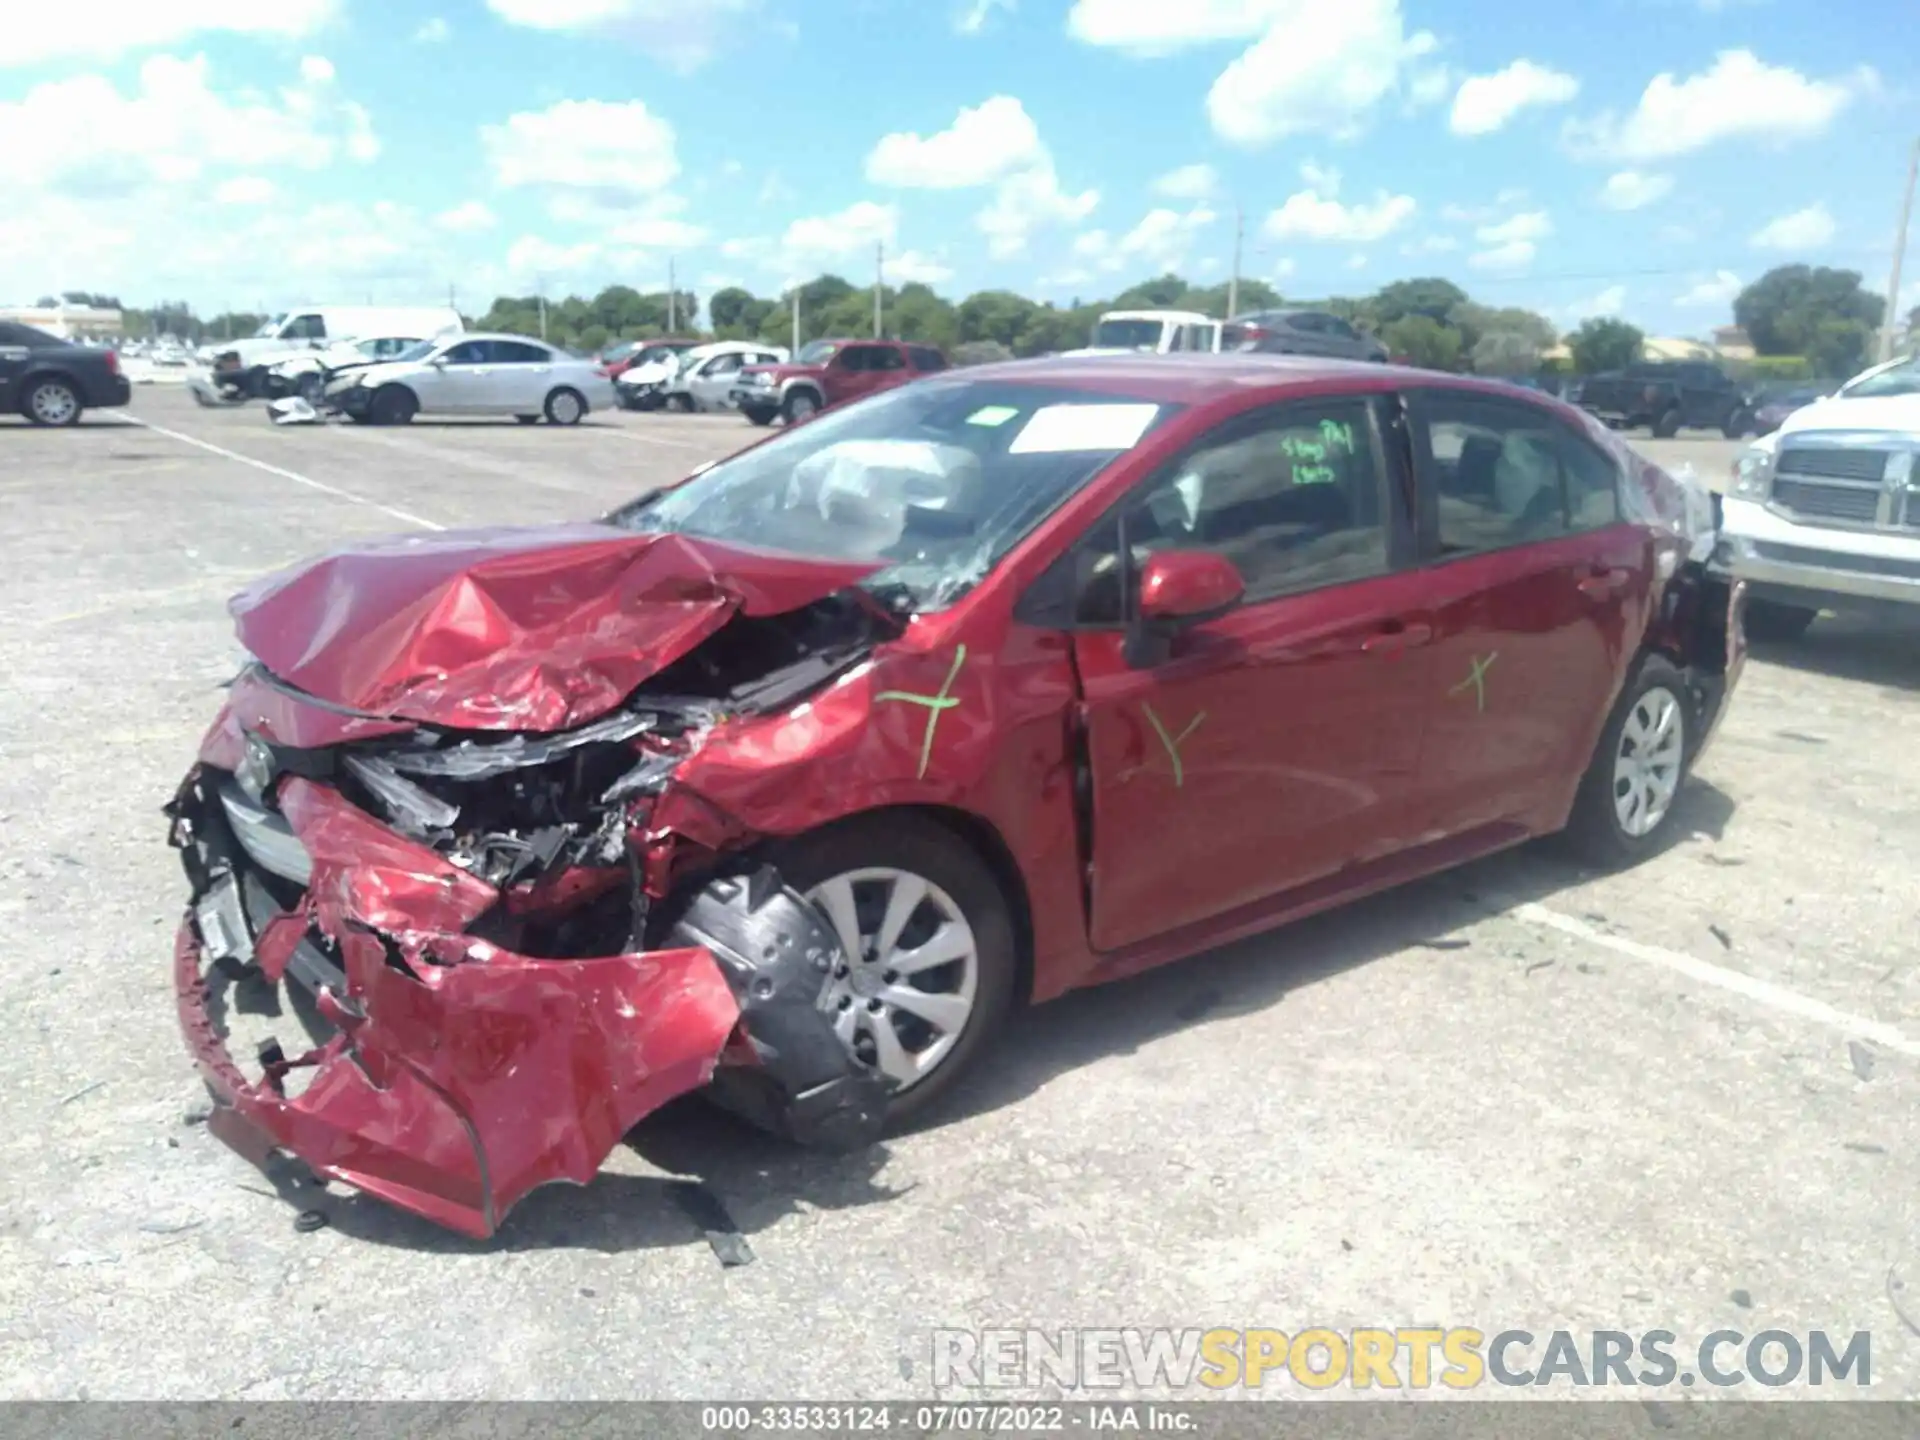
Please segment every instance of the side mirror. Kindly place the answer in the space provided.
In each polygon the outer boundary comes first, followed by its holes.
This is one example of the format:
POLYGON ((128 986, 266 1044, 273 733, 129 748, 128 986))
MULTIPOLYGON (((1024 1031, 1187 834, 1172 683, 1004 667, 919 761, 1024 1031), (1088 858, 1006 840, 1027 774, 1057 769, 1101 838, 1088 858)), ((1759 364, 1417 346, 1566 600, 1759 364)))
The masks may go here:
POLYGON ((438 370, 444 369, 448 363, 444 356, 435 356, 429 363, 431 368, 438 370))
POLYGON ((1170 656, 1172 641, 1181 631, 1225 615, 1241 602, 1245 592, 1244 579, 1230 560, 1209 550, 1164 551, 1151 556, 1142 568, 1138 587, 1137 620, 1127 639, 1125 659, 1138 669, 1161 663, 1170 656))

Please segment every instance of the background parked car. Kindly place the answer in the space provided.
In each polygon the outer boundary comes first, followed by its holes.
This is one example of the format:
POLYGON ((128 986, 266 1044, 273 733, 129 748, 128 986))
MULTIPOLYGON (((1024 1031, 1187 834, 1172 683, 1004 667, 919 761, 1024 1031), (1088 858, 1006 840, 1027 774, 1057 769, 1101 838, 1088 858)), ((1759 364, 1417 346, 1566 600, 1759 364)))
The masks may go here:
POLYGON ((683 353, 704 343, 699 338, 683 337, 671 337, 662 339, 640 340, 622 342, 602 352, 599 361, 601 371, 608 379, 616 380, 633 369, 671 360, 683 353))
POLYGON ((613 387, 591 359, 577 359, 544 343, 516 335, 463 334, 427 341, 395 360, 351 372, 327 385, 323 400, 359 422, 406 423, 419 414, 512 416, 525 425, 543 417, 553 424, 574 425, 592 410, 613 408, 613 387))
POLYGON ((1306 309, 1272 309, 1243 315, 1228 321, 1223 339, 1223 349, 1254 353, 1309 355, 1383 363, 1389 359, 1388 350, 1382 343, 1345 320, 1326 311, 1306 309))
POLYGON ((131 385, 121 370, 118 354, 110 348, 76 345, 30 326, 0 321, 0 413, 17 412, 39 426, 65 426, 77 424, 85 408, 124 406, 131 400, 131 385))
POLYGON ((1754 418, 1747 390, 1714 364, 1703 362, 1649 362, 1594 375, 1582 382, 1573 398, 1581 407, 1617 428, 1649 427, 1655 438, 1670 438, 1683 428, 1720 429, 1727 438, 1738 438, 1752 428, 1754 418))
POLYGON ((750 365, 778 365, 789 359, 787 350, 754 342, 718 342, 685 352, 678 373, 662 387, 662 401, 667 410, 711 412, 736 408, 732 396, 742 369, 750 365))
POLYGON ((1764 435, 1777 431, 1787 418, 1795 411, 1824 397, 1829 392, 1827 387, 1815 385, 1800 385, 1777 391, 1761 396, 1753 412, 1755 434, 1764 435))
POLYGON ((800 421, 827 407, 900 385, 926 374, 948 369, 945 353, 934 347, 900 342, 823 339, 806 344, 790 364, 744 367, 731 394, 736 406, 754 425, 767 425, 779 414, 789 423, 800 421))
POLYGON ((327 385, 346 371, 398 358, 422 343, 424 336, 412 335, 380 335, 333 345, 324 350, 287 359, 273 366, 267 377, 265 390, 269 400, 296 393, 311 403, 319 402, 327 385))

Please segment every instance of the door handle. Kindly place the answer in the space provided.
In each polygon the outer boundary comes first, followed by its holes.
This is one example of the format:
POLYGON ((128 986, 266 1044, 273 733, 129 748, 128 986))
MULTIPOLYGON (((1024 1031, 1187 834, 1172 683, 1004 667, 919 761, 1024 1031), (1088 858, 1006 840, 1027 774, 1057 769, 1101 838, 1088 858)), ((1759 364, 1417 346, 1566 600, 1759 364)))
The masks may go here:
POLYGON ((1404 650, 1429 643, 1434 635, 1432 625, 1421 621, 1407 622, 1392 620, 1383 623, 1377 631, 1361 642, 1360 650, 1367 654, 1395 655, 1404 650))
POLYGON ((1597 601, 1610 599, 1623 588, 1629 577, 1629 572, 1623 568, 1605 567, 1596 567, 1576 583, 1581 592, 1589 598, 1597 601))

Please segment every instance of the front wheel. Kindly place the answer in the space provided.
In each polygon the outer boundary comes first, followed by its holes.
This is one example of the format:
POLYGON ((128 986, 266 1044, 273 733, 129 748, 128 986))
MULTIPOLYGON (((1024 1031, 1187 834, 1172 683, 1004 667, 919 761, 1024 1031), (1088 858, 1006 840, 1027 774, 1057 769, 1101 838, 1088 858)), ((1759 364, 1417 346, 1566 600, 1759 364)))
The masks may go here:
POLYGON ((318 372, 308 372, 299 377, 295 386, 296 393, 310 404, 317 406, 323 398, 325 386, 325 379, 318 372))
POLYGON ((776 411, 766 407, 741 405, 741 412, 748 422, 756 426, 764 427, 770 425, 775 417, 776 411))
POLYGON ((1740 440, 1753 432, 1755 423, 1752 414, 1744 409, 1735 409, 1723 424, 1723 435, 1730 440, 1740 440))
POLYGON ((888 1109, 889 1126, 911 1120, 951 1087, 1003 1023, 1012 1006, 1018 965, 1009 904, 992 872, 972 849, 945 827, 913 815, 893 815, 886 818, 856 818, 786 843, 771 857, 787 884, 807 897, 838 935, 843 953, 821 997, 843 1046, 895 1083, 888 1109))
POLYGON ((677 392, 666 397, 666 409, 675 413, 691 413, 695 407, 690 394, 683 392, 677 392))
POLYGON ((418 400, 410 390, 400 385, 388 385, 375 392, 368 407, 369 416, 374 423, 385 425, 409 424, 419 410, 418 400))
POLYGON ((1671 409, 1659 415, 1653 422, 1651 427, 1652 437, 1659 439, 1669 439, 1676 436, 1681 426, 1681 417, 1678 409, 1671 409))
POLYGON ((1643 858, 1664 843, 1692 749, 1691 714, 1685 677, 1671 663, 1656 655, 1648 655, 1641 663, 1609 717, 1579 790, 1564 838, 1579 857, 1603 868, 1618 868, 1643 858))
POLYGON ((810 391, 799 390, 789 394, 782 407, 782 414, 787 424, 792 425, 803 422, 808 419, 820 409, 819 402, 810 391))

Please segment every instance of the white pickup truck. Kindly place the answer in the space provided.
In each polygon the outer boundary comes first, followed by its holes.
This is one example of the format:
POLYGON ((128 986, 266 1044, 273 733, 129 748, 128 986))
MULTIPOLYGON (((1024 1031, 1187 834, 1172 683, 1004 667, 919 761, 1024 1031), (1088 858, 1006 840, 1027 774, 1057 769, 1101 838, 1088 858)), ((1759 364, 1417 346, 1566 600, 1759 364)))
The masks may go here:
POLYGON ((1732 573, 1748 582, 1747 633, 1756 640, 1790 640, 1804 633, 1820 611, 1871 612, 1895 605, 1920 605, 1920 355, 1869 369, 1830 395, 1793 412, 1777 431, 1757 441, 1739 457, 1722 505, 1721 560, 1732 573))
POLYGON ((1093 329, 1089 346, 1064 353, 1076 356, 1101 354, 1202 352, 1217 353, 1222 349, 1223 322, 1196 312, 1172 310, 1119 310, 1102 313, 1093 329))

